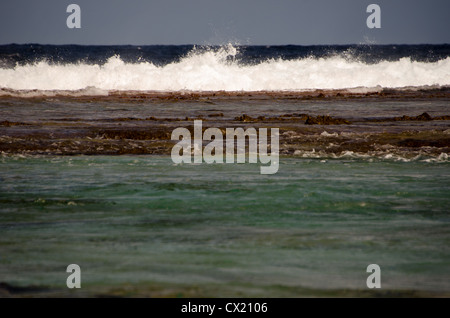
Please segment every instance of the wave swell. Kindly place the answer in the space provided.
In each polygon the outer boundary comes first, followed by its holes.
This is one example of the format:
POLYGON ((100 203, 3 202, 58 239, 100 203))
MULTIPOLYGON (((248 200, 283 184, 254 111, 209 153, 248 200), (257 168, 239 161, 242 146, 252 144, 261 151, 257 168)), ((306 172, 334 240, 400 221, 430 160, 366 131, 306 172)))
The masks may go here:
POLYGON ((11 90, 61 90, 72 91, 90 88, 107 91, 157 91, 164 92, 187 91, 302 91, 322 89, 344 89, 361 87, 372 88, 391 88, 437 86, 450 86, 450 56, 434 62, 415 61, 408 57, 404 57, 396 61, 383 61, 373 64, 366 63, 340 55, 319 58, 309 57, 290 60, 279 58, 268 59, 262 62, 250 64, 238 60, 236 47, 229 45, 218 49, 202 50, 194 49, 181 59, 162 66, 147 62, 127 63, 118 55, 111 56, 105 64, 90 64, 82 62, 52 64, 45 60, 9 68, 0 68, 0 88, 11 90))

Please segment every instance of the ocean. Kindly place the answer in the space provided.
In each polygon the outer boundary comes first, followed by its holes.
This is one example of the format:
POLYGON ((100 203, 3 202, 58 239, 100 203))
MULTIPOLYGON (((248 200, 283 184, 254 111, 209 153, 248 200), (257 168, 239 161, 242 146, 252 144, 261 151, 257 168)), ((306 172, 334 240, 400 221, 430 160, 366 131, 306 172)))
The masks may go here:
POLYGON ((363 297, 448 297, 450 293, 450 123, 450 45, 248 46, 96 46, 13 44, 0 47, 0 296, 5 297, 363 297), (276 174, 260 174, 261 163, 174 163, 170 154, 176 142, 170 135, 179 126, 193 132, 194 120, 202 121, 203 129, 252 128, 279 128, 279 166, 276 174), (81 269, 81 289, 67 289, 67 265, 76 263, 81 269), (380 266, 381 288, 368 289, 369 264, 380 266))

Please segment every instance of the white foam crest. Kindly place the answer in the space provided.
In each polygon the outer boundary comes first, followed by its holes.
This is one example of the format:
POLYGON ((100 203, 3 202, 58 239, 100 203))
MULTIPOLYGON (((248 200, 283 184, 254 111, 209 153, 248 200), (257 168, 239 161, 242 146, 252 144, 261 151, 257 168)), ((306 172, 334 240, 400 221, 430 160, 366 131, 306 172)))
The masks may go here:
POLYGON ((430 63, 413 61, 409 58, 403 58, 398 61, 383 61, 376 64, 367 64, 338 56, 323 58, 305 58, 294 60, 270 60, 254 65, 245 65, 235 60, 236 48, 230 45, 217 50, 194 50, 179 61, 163 66, 157 66, 150 62, 126 63, 118 56, 113 56, 103 65, 95 65, 82 63, 72 64, 50 64, 45 61, 24 65, 19 65, 11 69, 0 68, 0 88, 15 90, 61 90, 66 91, 81 90, 90 87, 101 90, 138 91, 246 91, 297 91, 319 89, 351 89, 364 92, 368 89, 435 86, 450 86, 450 57, 436 62, 430 63))
POLYGON ((26 98, 41 97, 72 96, 74 97, 89 96, 108 96, 109 94, 108 90, 101 89, 94 87, 85 87, 87 88, 76 90, 24 90, 0 89, 0 96, 9 96, 26 98))
POLYGON ((323 131, 320 135, 320 136, 329 137, 338 137, 338 133, 334 132, 335 133, 328 133, 327 131, 323 131))
POLYGON ((415 161, 434 163, 446 163, 450 162, 450 156, 446 153, 441 153, 438 155, 432 155, 420 152, 413 156, 411 154, 403 153, 398 153, 387 151, 375 151, 364 153, 349 151, 344 151, 336 153, 328 153, 324 151, 316 151, 313 149, 312 151, 304 150, 295 150, 294 155, 295 156, 303 158, 318 159, 358 159, 371 160, 375 159, 384 161, 403 162, 417 162, 415 161))
POLYGON ((449 155, 446 153, 442 153, 438 156, 439 157, 426 159, 423 161, 428 162, 449 162, 449 155))

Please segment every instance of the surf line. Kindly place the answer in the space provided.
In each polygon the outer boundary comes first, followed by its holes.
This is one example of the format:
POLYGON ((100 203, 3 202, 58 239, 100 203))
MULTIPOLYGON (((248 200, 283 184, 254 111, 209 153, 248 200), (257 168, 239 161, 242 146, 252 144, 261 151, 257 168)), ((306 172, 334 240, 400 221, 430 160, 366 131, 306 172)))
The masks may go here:
POLYGON ((267 128, 259 128, 258 134, 256 128, 250 127, 245 130, 241 127, 235 128, 226 128, 225 155, 224 154, 224 140, 222 130, 218 128, 207 128, 203 133, 202 124, 202 120, 194 120, 194 138, 192 142, 191 133, 187 128, 180 127, 173 130, 170 139, 178 141, 172 149, 171 154, 172 161, 177 164, 184 163, 192 163, 193 156, 193 163, 223 163, 225 158, 225 163, 236 163, 242 163, 246 163, 246 136, 248 139, 248 163, 258 163, 258 159, 261 164, 260 169, 260 174, 275 174, 279 168, 279 128, 270 128, 271 143, 270 146, 270 156, 268 152, 267 128), (210 141, 210 142, 203 147, 203 141, 210 141))

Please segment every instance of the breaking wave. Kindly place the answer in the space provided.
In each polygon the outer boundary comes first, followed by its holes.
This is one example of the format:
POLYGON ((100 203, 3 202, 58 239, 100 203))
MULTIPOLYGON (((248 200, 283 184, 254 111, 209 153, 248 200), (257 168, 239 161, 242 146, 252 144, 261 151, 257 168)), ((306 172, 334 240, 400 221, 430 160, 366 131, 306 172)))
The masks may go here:
POLYGON ((118 55, 111 56, 105 63, 94 64, 85 62, 67 63, 53 63, 43 60, 7 68, 0 68, 0 88, 5 90, 73 91, 86 90, 85 94, 102 94, 109 91, 156 91, 165 92, 188 91, 302 91, 322 89, 380 88, 420 87, 429 86, 440 87, 450 85, 450 56, 434 62, 416 61, 407 56, 395 61, 382 60, 375 63, 367 63, 341 55, 322 57, 308 57, 292 59, 271 58, 255 63, 249 63, 239 60, 237 47, 229 45, 217 49, 201 50, 195 48, 179 60, 164 65, 160 65, 148 61, 140 62, 126 62, 118 55))

